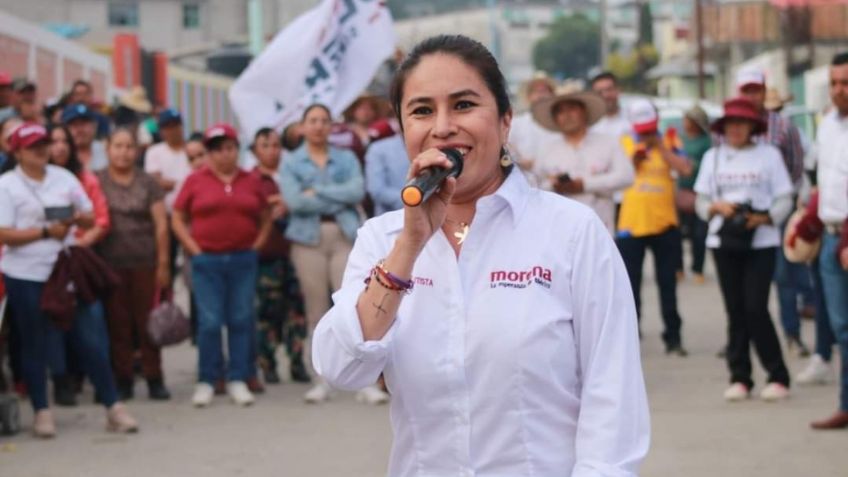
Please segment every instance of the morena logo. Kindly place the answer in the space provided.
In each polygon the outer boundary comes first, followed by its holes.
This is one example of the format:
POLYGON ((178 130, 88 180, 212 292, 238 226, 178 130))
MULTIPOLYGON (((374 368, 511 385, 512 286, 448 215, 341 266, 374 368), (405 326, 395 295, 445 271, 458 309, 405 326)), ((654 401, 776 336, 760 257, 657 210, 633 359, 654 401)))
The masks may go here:
POLYGON ((540 285, 546 288, 550 288, 552 280, 552 270, 540 266, 535 266, 526 271, 493 271, 490 275, 490 288, 517 288, 522 289, 534 284, 540 285))

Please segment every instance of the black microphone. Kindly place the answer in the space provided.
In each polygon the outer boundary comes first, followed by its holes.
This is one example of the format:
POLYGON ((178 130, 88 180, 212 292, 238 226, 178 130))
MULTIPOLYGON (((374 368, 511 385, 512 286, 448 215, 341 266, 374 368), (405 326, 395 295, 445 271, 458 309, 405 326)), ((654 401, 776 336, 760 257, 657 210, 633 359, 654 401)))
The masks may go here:
POLYGON ((411 207, 418 206, 429 199, 429 198, 438 188, 445 179, 449 177, 459 177, 463 169, 463 156, 458 150, 451 148, 440 150, 445 154, 452 164, 451 168, 433 167, 429 167, 422 170, 414 177, 408 181, 401 192, 401 197, 404 204, 411 207))

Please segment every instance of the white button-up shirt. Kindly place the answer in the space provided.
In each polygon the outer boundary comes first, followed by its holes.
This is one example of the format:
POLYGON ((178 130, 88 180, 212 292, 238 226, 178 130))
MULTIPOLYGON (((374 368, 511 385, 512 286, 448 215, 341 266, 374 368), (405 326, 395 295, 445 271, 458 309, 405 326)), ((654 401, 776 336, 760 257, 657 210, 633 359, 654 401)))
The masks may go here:
POLYGON ((817 166, 817 180, 819 192, 819 218, 826 223, 840 223, 848 217, 848 117, 840 117, 835 109, 827 114, 822 120, 818 130, 816 142, 817 166))
POLYGON ((633 183, 635 172, 631 162, 624 153, 617 138, 609 135, 589 131, 578 145, 571 145, 561 134, 544 144, 534 171, 540 179, 541 187, 550 190, 557 177, 567 172, 572 179, 582 179, 585 192, 570 197, 592 208, 599 216, 612 235, 615 229, 615 203, 612 195, 628 187, 633 183))
POLYGON ((649 446, 649 412, 640 361, 636 314, 626 270, 609 233, 592 210, 576 202, 529 186, 523 176, 515 170, 495 194, 479 199, 473 223, 457 258, 446 236, 439 230, 426 246, 413 267, 414 291, 404 297, 392 327, 380 341, 364 341, 355 305, 373 266, 388 254, 403 227, 403 211, 395 211, 369 221, 361 228, 350 256, 341 289, 333 296, 335 306, 320 320, 313 338, 313 361, 317 372, 335 387, 354 390, 375 382, 382 371, 392 396, 391 413, 394 439, 388 473, 392 476, 531 476, 544 477, 635 476, 649 446))

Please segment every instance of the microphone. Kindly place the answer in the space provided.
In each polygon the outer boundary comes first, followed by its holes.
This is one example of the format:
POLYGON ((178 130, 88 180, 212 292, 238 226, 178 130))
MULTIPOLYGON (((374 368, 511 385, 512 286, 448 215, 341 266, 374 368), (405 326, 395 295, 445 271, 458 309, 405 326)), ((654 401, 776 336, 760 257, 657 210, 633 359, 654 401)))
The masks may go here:
POLYGON ((446 169, 441 167, 429 167, 422 170, 414 177, 408 181, 401 192, 401 197, 404 204, 411 207, 418 206, 429 199, 429 198, 438 188, 445 179, 449 177, 459 177, 463 168, 463 156, 458 150, 451 148, 447 148, 442 150, 452 164, 452 167, 446 169))

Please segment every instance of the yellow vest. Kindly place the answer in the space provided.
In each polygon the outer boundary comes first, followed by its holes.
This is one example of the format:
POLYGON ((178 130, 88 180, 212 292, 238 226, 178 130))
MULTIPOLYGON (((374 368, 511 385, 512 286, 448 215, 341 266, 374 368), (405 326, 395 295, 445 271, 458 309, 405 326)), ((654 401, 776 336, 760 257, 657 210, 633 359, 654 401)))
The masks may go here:
MULTIPOLYGON (((659 234, 678 224, 674 192, 675 186, 670 167, 657 149, 647 150, 647 157, 636 166, 634 185, 624 191, 618 222, 618 236, 640 237, 659 234)), ((634 138, 628 135, 621 138, 622 146, 627 156, 632 158, 638 146, 634 138)), ((669 144, 669 138, 665 138, 668 148, 673 148, 675 144, 669 144)))

